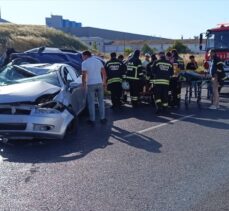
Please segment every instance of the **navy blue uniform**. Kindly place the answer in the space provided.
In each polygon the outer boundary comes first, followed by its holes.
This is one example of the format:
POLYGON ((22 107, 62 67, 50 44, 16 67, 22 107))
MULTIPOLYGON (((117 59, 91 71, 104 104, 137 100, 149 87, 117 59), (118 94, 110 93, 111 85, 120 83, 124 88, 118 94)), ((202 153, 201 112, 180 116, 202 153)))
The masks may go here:
POLYGON ((138 57, 134 55, 134 56, 127 61, 126 66, 127 64, 126 78, 129 83, 130 87, 130 94, 132 105, 134 106, 138 104, 141 90, 142 90, 142 82, 141 80, 143 76, 143 69, 141 61, 138 57))
POLYGON ((153 92, 155 103, 157 107, 157 109, 166 108, 168 107, 168 91, 169 87, 170 79, 173 74, 173 67, 171 63, 164 58, 160 58, 162 59, 155 61, 154 65, 153 63, 150 79, 150 83, 153 84, 153 92))
POLYGON ((105 67, 107 75, 107 83, 108 89, 111 93, 111 97, 112 105, 115 107, 117 107, 121 105, 121 101, 120 99, 122 95, 122 79, 125 73, 125 66, 122 62, 115 58, 110 59, 105 65, 105 67))

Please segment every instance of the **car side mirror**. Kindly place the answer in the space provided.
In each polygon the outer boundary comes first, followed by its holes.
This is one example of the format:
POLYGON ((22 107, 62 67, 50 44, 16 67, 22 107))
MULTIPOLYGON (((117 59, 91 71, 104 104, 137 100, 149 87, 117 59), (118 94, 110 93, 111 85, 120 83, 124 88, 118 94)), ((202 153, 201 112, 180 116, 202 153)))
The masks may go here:
POLYGON ((74 88, 76 88, 80 86, 81 85, 77 82, 73 82, 75 81, 69 83, 69 87, 74 88))

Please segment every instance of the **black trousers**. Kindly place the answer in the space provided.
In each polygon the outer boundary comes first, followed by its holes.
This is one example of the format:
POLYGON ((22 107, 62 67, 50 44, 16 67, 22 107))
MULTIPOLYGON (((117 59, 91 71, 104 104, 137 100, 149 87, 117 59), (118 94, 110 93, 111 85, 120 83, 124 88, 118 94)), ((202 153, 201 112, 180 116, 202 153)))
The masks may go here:
POLYGON ((140 96, 140 92, 142 91, 142 82, 139 80, 129 80, 130 90, 130 96, 132 104, 133 105, 134 105, 138 104, 140 96))
POLYGON ((180 106, 181 92, 181 83, 178 78, 179 77, 173 77, 172 79, 171 77, 169 88, 169 105, 172 106, 180 106))
POLYGON ((113 82, 115 83, 108 84, 108 89, 111 93, 111 97, 112 105, 115 106, 120 106, 121 104, 122 88, 122 86, 120 82, 113 82))
POLYGON ((168 97, 169 85, 167 85, 155 84, 153 90, 154 100, 157 107, 159 109, 163 107, 163 108, 167 108, 168 106, 168 97))

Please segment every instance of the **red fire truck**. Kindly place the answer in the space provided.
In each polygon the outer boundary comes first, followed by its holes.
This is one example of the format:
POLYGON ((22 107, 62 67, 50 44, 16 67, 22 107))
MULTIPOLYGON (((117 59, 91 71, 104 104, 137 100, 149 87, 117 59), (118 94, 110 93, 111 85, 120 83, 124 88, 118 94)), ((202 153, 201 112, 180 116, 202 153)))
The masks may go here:
MULTIPOLYGON (((212 49, 216 50, 217 56, 221 58, 225 65, 224 64, 224 69, 227 77, 226 81, 225 79, 226 84, 229 84, 229 23, 225 23, 221 24, 218 24, 216 28, 208 29, 206 33, 205 32, 206 38, 205 49, 203 49, 206 53, 205 54, 205 60, 204 65, 205 69, 209 70, 211 64, 210 61, 208 53, 210 49, 212 49)), ((200 36, 200 50, 202 50, 203 43, 203 33, 201 33, 200 36)))

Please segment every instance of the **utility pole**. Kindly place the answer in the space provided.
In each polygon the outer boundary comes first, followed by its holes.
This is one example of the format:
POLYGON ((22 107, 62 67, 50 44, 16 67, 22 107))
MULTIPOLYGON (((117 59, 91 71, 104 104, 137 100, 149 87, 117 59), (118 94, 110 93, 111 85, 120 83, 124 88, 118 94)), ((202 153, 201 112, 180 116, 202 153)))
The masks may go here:
POLYGON ((123 33, 123 54, 125 54, 125 33, 123 33))

